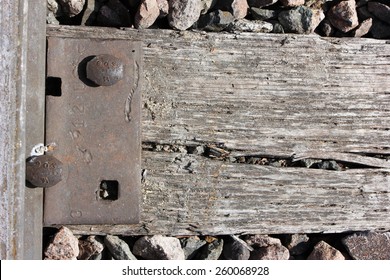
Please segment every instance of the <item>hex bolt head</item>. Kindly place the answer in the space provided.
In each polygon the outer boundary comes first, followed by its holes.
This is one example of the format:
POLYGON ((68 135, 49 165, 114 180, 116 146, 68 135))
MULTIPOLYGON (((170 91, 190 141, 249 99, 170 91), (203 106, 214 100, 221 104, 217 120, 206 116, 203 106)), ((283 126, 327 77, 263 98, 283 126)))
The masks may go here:
POLYGON ((41 187, 45 188, 47 187, 51 187, 55 185, 62 180, 63 176, 63 165, 61 161, 52 156, 48 155, 42 155, 40 156, 36 156, 27 161, 26 166, 26 180, 36 187, 41 187))
POLYGON ((124 65, 122 61, 116 57, 112 55, 106 54, 101 54, 103 55, 98 55, 88 62, 86 66, 86 72, 87 78, 96 84, 100 86, 111 86, 123 79, 124 75, 124 65))

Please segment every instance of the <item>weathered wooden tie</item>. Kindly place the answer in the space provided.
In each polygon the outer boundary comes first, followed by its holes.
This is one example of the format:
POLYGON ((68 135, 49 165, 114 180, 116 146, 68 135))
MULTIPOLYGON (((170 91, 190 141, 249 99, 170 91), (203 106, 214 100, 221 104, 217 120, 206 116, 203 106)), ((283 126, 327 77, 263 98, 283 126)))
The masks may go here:
POLYGON ((142 139, 144 144, 143 159, 143 195, 141 203, 141 223, 136 225, 71 226, 77 233, 154 234, 180 235, 193 234, 336 232, 354 230, 390 229, 390 176, 390 164, 386 159, 390 154, 389 138, 390 134, 390 44, 386 41, 366 39, 328 38, 295 35, 203 33, 162 30, 114 30, 105 28, 50 26, 46 35, 56 37, 137 40, 143 40, 144 69, 142 139), (359 167, 342 171, 334 171, 293 167, 273 167, 226 161, 226 157, 246 157, 250 156, 291 159, 313 158, 332 159, 359 167), (194 149, 205 150, 211 147, 227 152, 220 158, 210 158, 205 153, 191 154, 194 149))

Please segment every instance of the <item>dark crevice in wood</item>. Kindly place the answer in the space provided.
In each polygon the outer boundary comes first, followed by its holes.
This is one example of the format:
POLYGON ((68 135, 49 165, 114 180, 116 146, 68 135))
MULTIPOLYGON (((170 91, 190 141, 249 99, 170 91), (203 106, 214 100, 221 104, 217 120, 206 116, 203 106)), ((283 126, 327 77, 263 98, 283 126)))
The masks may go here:
MULTIPOLYGON (((226 161, 231 163, 261 165, 285 168, 292 167, 296 168, 298 167, 305 168, 320 169, 338 171, 343 171, 351 169, 365 169, 380 168, 384 166, 376 166, 373 164, 367 164, 342 160, 337 160, 330 157, 324 158, 309 158, 295 159, 294 155, 290 157, 285 157, 268 155, 264 155, 257 153, 250 153, 245 155, 245 152, 241 151, 234 151, 228 148, 222 143, 211 143, 200 145, 170 144, 164 144, 153 142, 143 142, 142 147, 143 151, 178 153, 198 155, 213 160, 226 161), (232 152, 239 152, 242 154, 238 156, 231 156, 232 152)), ((383 159, 387 161, 390 157, 387 155, 379 154, 364 154, 360 153, 356 155, 364 157, 383 159)))

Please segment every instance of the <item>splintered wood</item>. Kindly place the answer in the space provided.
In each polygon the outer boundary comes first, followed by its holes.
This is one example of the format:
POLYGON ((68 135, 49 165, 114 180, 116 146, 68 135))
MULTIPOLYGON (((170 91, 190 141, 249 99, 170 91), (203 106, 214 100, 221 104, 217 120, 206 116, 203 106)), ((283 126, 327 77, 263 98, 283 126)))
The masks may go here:
POLYGON ((387 160, 390 155, 390 41, 309 36, 262 34, 238 34, 179 32, 164 30, 114 30, 103 28, 63 27, 50 26, 47 35, 80 38, 142 40, 144 47, 144 72, 142 138, 148 147, 143 152, 143 191, 141 223, 137 225, 93 226, 77 226, 71 228, 79 233, 111 233, 129 235, 150 234, 183 235, 249 233, 338 232, 350 230, 390 229, 390 165, 387 160), (297 167, 280 167, 253 165, 229 160, 229 155, 300 159, 332 159, 358 168, 335 171, 297 167), (222 157, 210 157, 202 150, 212 145, 228 153, 222 157), (198 148, 200 152, 189 154, 198 148))

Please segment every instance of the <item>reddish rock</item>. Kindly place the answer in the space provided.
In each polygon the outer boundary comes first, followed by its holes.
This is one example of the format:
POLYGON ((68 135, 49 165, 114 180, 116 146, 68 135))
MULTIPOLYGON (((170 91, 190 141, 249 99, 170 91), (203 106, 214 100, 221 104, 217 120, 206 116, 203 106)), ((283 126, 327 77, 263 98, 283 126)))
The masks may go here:
POLYGON ((79 249, 78 240, 69 229, 65 227, 61 227, 54 237, 52 241, 46 249, 44 253, 44 260, 76 260, 79 253, 79 249))
POLYGON ((390 7, 387 5, 381 3, 375 2, 368 2, 368 3, 367 7, 369 12, 370 12, 379 19, 389 24, 390 24, 390 7))
POLYGON ((316 244, 313 250, 307 259, 310 260, 345 260, 345 258, 341 253, 341 252, 336 249, 325 242, 324 241, 320 241, 320 242, 316 244))
POLYGON ((358 233, 345 237, 342 241, 344 245, 348 251, 351 257, 358 260, 390 260, 390 232, 383 233, 369 232, 361 232, 363 233, 358 233))
POLYGON ((281 245, 281 241, 280 240, 276 238, 270 237, 267 235, 249 235, 244 238, 244 240, 249 246, 256 247, 265 247, 273 245, 281 245))
POLYGON ((139 7, 134 20, 134 24, 137 29, 144 29, 150 27, 156 20, 160 15, 160 9, 157 0, 143 0, 140 6, 139 7))
POLYGON ((300 6, 305 4, 305 0, 279 0, 279 1, 283 6, 288 7, 293 7, 300 6))
POLYGON ((242 19, 247 15, 249 7, 247 3, 247 0, 219 0, 217 6, 217 8, 224 11, 228 11, 232 13, 235 19, 242 19))
POLYGON ((323 12, 323 10, 319 9, 312 9, 312 15, 311 22, 309 30, 309 33, 315 32, 314 31, 325 18, 325 16, 323 12))
POLYGON ((280 239, 274 238, 267 235, 251 235, 245 237, 246 243, 254 249, 250 254, 250 260, 288 260, 290 256, 287 248, 282 245, 280 239))
POLYGON ((356 37, 361 37, 367 34, 371 29, 373 22, 372 18, 369 18, 365 20, 353 31, 353 36, 356 37))
POLYGON ((99 257, 104 248, 103 241, 97 240, 99 239, 95 236, 89 236, 84 240, 79 240, 79 254, 77 258, 80 260, 86 260, 95 259, 99 257))
POLYGON ((346 1, 342 1, 334 6, 328 11, 327 16, 330 22, 334 27, 343 32, 348 32, 358 26, 359 24, 356 8, 356 2, 353 0, 346 1))
POLYGON ((249 6, 248 7, 247 0, 233 0, 231 5, 231 9, 233 16, 237 19, 243 19, 247 14, 249 6))
POLYGON ((169 8, 170 8, 168 16, 169 23, 172 28, 180 30, 185 30, 189 28, 199 19, 202 8, 201 1, 185 0, 170 0, 169 3, 169 8))
POLYGON ((281 245, 271 245, 271 246, 256 248, 250 254, 250 260, 288 260, 290 256, 289 251, 287 248, 281 245))

